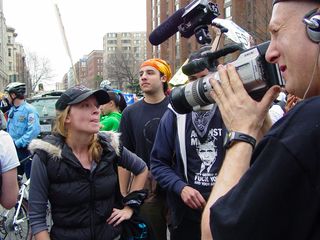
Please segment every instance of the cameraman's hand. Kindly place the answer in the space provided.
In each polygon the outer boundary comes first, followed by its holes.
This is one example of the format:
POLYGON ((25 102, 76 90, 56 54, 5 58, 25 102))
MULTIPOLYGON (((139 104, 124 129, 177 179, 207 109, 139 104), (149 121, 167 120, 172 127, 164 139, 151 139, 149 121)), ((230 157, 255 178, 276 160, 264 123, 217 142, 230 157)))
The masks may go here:
POLYGON ((205 207, 206 203, 205 199, 202 196, 199 191, 189 186, 185 186, 182 190, 181 193, 181 197, 185 204, 191 208, 194 209, 202 209, 205 207))
POLYGON ((277 97, 280 91, 280 86, 274 86, 268 90, 260 102, 255 101, 249 96, 244 87, 234 66, 230 64, 226 66, 219 65, 218 70, 221 82, 211 79, 210 82, 213 88, 211 92, 212 97, 218 105, 221 112, 224 123, 228 130, 237 131, 247 134, 257 139, 265 121, 270 105, 277 97))

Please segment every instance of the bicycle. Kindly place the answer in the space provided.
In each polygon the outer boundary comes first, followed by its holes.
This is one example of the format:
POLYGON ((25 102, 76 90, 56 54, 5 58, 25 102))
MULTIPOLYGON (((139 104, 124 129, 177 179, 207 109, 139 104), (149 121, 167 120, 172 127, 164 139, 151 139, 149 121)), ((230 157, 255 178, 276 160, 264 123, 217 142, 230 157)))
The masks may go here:
POLYGON ((23 177, 19 175, 18 177, 19 189, 18 201, 15 207, 10 209, 5 209, 1 207, 0 214, 0 239, 13 240, 31 240, 32 238, 31 230, 29 221, 28 212, 28 187, 30 183, 30 178, 23 184, 23 177))

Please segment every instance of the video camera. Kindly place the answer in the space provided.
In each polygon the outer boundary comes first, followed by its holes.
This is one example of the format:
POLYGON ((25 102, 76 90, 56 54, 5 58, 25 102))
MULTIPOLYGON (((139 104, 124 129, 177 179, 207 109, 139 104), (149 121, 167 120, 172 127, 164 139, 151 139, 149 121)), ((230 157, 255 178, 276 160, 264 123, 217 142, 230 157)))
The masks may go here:
MULTIPOLYGON (((250 49, 243 51, 235 61, 231 62, 236 68, 240 78, 242 81, 246 90, 253 99, 260 100, 264 94, 271 86, 276 85, 284 86, 284 82, 281 76, 277 65, 268 63, 265 59, 265 54, 270 42, 265 42, 250 49)), ((170 102, 175 111, 182 114, 200 110, 205 106, 214 103, 214 100, 211 98, 210 93, 212 87, 209 80, 212 78, 219 81, 220 79, 218 72, 213 72, 202 78, 201 78, 182 87, 174 88, 170 95, 170 102)), ((228 50, 224 49, 214 52, 209 53, 205 58, 210 58, 212 55, 217 56, 237 49, 237 47, 233 47, 228 50)))
POLYGON ((217 4, 211 2, 206 0, 200 0, 196 1, 193 1, 188 5, 184 8, 186 10, 182 16, 183 22, 177 27, 182 37, 189 38, 194 34, 199 44, 210 44, 212 40, 208 30, 208 25, 212 24, 213 19, 214 19, 220 15, 219 10, 217 4))
MULTIPOLYGON (((269 42, 265 42, 250 49, 244 50, 241 45, 232 45, 214 52, 210 51, 202 52, 200 57, 191 61, 182 68, 182 71, 189 76, 199 72, 206 68, 212 71, 206 76, 188 84, 182 87, 175 88, 171 91, 170 100, 172 107, 179 113, 188 113, 192 111, 202 110, 202 108, 215 102, 210 96, 210 92, 212 88, 209 80, 213 78, 219 81, 219 76, 218 72, 214 70, 217 63, 217 59, 228 54, 236 51, 240 51, 240 55, 235 61, 231 62, 236 68, 245 88, 252 98, 256 100, 260 100, 266 91, 273 85, 284 85, 279 69, 277 65, 266 62, 265 57, 269 42)), ((151 33, 149 37, 150 42, 154 45, 158 45, 166 40, 178 31, 179 31, 182 37, 188 38, 195 34, 197 41, 203 45, 207 45, 212 42, 208 32, 208 25, 214 25, 213 20, 220 14, 217 5, 207 0, 193 0, 190 4, 185 7, 178 10, 151 33)))

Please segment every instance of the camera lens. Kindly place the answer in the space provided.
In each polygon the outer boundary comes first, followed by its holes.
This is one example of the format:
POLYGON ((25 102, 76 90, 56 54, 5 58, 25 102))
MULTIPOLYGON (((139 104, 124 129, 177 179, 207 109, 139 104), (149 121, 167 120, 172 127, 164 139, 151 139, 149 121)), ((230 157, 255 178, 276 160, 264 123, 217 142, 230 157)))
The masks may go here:
POLYGON ((192 111, 192 107, 188 102, 186 98, 185 91, 185 87, 177 87, 172 90, 170 94, 170 102, 174 110, 178 113, 183 114, 188 113, 192 111))
POLYGON ((210 95, 211 86, 209 81, 209 77, 205 77, 193 82, 188 83, 186 86, 173 89, 170 95, 170 102, 175 111, 182 114, 188 113, 192 111, 197 109, 201 110, 201 107, 206 106, 214 102, 210 95))

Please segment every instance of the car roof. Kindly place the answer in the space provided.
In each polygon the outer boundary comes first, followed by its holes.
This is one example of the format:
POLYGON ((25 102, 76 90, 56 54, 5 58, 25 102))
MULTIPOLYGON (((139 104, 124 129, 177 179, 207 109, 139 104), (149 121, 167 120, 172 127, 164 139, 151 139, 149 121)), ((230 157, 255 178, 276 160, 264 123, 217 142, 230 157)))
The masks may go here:
POLYGON ((54 90, 56 91, 45 92, 39 93, 31 97, 30 99, 38 98, 53 97, 58 97, 62 95, 65 91, 66 90, 54 90))

